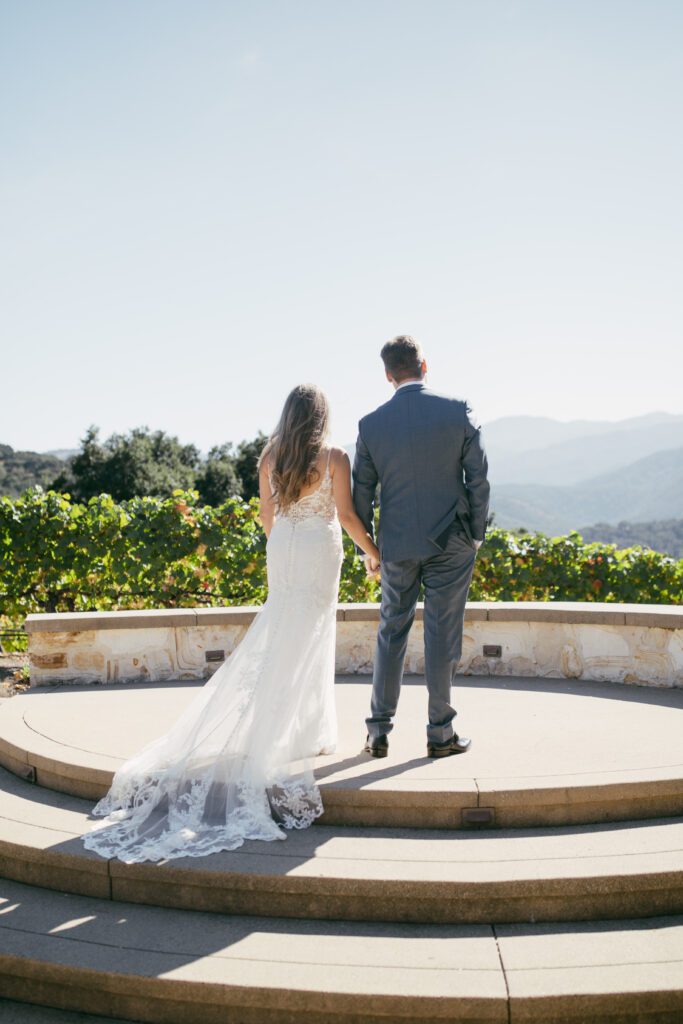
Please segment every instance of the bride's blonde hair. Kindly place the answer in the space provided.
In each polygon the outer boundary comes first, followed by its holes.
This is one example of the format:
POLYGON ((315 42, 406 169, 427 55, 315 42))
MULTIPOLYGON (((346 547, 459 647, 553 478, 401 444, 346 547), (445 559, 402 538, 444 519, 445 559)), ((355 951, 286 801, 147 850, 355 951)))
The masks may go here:
POLYGON ((329 417, 329 405, 324 392, 315 384, 303 384, 295 387, 286 398, 280 419, 264 448, 259 460, 259 467, 268 456, 270 463, 270 471, 275 500, 280 508, 284 509, 298 499, 302 489, 310 485, 321 477, 316 464, 328 433, 329 417))

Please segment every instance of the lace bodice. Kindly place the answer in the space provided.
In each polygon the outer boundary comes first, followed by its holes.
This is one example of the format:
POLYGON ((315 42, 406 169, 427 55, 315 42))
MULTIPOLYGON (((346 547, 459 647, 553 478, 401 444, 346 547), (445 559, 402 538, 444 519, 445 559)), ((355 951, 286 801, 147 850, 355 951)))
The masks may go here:
POLYGON ((321 482, 316 490, 292 503, 284 510, 278 509, 276 515, 292 522, 297 522, 316 517, 320 517, 329 522, 333 522, 337 517, 336 506, 332 490, 332 481, 330 473, 330 449, 328 453, 326 465, 321 482))

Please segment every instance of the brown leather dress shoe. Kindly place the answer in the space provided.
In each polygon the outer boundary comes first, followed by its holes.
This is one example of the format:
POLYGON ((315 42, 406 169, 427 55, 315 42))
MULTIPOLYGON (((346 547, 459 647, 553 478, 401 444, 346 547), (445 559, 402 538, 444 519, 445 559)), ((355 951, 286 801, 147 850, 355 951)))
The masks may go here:
POLYGON ((446 757, 465 752, 471 747, 471 740, 455 734, 450 740, 443 744, 438 744, 430 742, 427 747, 428 756, 433 758, 446 757))
POLYGON ((386 735, 381 735, 378 737, 372 739, 367 735, 364 750, 372 756, 377 758, 386 757, 388 754, 388 739, 386 735))

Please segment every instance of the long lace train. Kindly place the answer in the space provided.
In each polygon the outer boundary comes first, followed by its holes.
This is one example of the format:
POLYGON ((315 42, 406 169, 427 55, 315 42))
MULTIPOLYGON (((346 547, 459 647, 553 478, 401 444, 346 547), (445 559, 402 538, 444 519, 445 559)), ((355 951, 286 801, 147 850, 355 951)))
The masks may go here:
POLYGON ((334 668, 337 594, 342 555, 341 531, 331 502, 328 471, 314 503, 302 499, 292 516, 277 517, 267 545, 269 595, 239 646, 206 683, 169 732, 146 747, 117 771, 110 790, 92 811, 105 819, 83 837, 85 847, 107 857, 116 857, 128 863, 203 855, 236 848, 248 839, 273 840, 287 838, 283 829, 308 827, 322 812, 320 793, 314 778, 312 759, 322 751, 332 751, 336 743, 336 716, 334 702, 334 668))

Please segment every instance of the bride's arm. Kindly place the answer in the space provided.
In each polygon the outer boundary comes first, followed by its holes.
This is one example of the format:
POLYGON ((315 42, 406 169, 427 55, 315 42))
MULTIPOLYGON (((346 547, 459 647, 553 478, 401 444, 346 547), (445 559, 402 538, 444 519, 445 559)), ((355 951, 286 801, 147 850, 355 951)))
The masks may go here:
POLYGON ((259 495, 260 505, 259 516, 267 539, 272 528, 275 512, 273 495, 270 484, 268 473, 269 460, 266 456, 262 461, 259 470, 259 495))
POLYGON ((332 489, 340 523, 351 538, 364 552, 379 561, 380 557, 378 548, 366 530, 361 520, 355 511, 353 503, 351 484, 351 468, 348 454, 342 449, 332 449, 331 460, 332 489))

